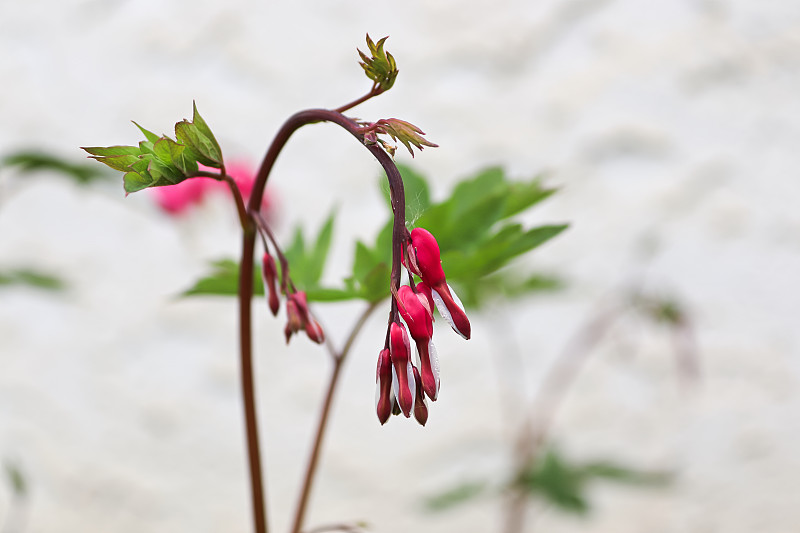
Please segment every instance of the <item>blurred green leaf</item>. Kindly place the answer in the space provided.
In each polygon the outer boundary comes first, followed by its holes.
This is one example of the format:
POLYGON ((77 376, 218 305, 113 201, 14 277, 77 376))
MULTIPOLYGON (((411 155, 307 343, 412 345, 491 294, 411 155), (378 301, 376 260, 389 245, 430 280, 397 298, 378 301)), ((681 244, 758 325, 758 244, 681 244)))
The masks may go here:
POLYGON ((662 486, 670 480, 669 475, 663 472, 651 472, 635 469, 610 461, 597 461, 586 463, 578 463, 570 462, 555 449, 550 449, 518 476, 516 484, 524 488, 533 496, 541 497, 562 510, 584 515, 590 508, 586 494, 589 483, 598 480, 644 486, 662 486))
POLYGON ((59 291, 65 288, 64 282, 55 276, 31 269, 18 269, 12 271, 4 272, 0 271, 0 286, 5 285, 23 285, 40 289, 55 291, 59 291))
POLYGON ((106 178, 110 175, 95 166, 82 163, 75 163, 60 157, 40 151, 30 150, 32 151, 20 151, 7 155, 0 160, 0 167, 16 167, 21 173, 31 173, 39 171, 53 171, 72 179, 81 184, 90 183, 98 179, 106 178))
MULTIPOLYGON (((236 296, 238 292, 239 268, 239 263, 229 259, 221 259, 211 263, 211 273, 197 281, 194 286, 183 293, 182 296, 212 295, 231 296, 236 296)), ((261 279, 260 266, 254 264, 254 295, 264 295, 263 283, 261 279)))
POLYGON ((19 497, 25 497, 27 494, 28 486, 24 476, 18 466, 8 461, 4 462, 4 468, 7 480, 14 494, 19 497))
POLYGON ((444 492, 426 498, 424 502, 425 507, 428 511, 437 512, 447 510, 453 507, 464 504, 475 499, 477 497, 485 494, 487 487, 487 482, 468 482, 460 484, 444 492))
MULTIPOLYGON (((430 207, 430 194, 428 184, 424 177, 406 165, 397 164, 397 167, 401 174, 403 182, 406 201, 406 220, 413 221, 430 207)), ((391 201, 389 188, 384 175, 380 177, 380 188, 388 206, 391 208, 391 201)))
POLYGON ((296 228, 292 244, 285 250, 284 254, 290 266, 290 274, 292 279, 299 288, 307 291, 319 287, 332 240, 332 236, 335 219, 335 212, 332 212, 321 227, 313 243, 309 248, 305 243, 305 238, 301 227, 296 228))

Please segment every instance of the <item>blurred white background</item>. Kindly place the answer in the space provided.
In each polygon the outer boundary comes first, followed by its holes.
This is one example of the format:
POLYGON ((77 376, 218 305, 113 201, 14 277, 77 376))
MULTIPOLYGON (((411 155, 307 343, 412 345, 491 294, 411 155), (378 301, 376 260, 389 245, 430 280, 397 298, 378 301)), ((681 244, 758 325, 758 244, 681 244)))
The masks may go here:
MULTIPOLYGON (((0 155, 35 146, 79 161, 78 146, 130 144, 140 139, 131 119, 160 134, 190 113, 193 99, 215 132, 228 158, 257 163, 284 118, 305 107, 335 107, 364 93, 370 85, 356 62, 366 32, 386 42, 401 71, 395 88, 353 113, 362 118, 400 117, 419 125, 439 147, 418 155, 413 165, 432 179, 439 199, 455 180, 497 163, 521 179, 543 172, 560 192, 530 216, 528 223, 571 222, 572 228, 530 256, 530 269, 556 273, 568 280, 568 290, 473 317, 473 341, 439 335, 443 388, 425 429, 397 417, 381 428, 373 411, 374 362, 384 338, 384 314, 379 312, 355 347, 338 395, 308 524, 366 519, 376 531, 499 531, 501 508, 490 498, 444 514, 425 514, 422 499, 466 479, 498 475, 508 460, 503 382, 493 357, 516 344, 526 363, 513 397, 527 399, 570 335, 604 298, 646 275, 647 288, 683 301, 693 320, 702 359, 703 380, 692 389, 680 388, 668 337, 655 327, 628 328, 630 339, 605 342, 581 375, 554 427, 554 439, 575 458, 609 457, 676 474, 670 487, 649 490, 601 486, 591 493, 593 512, 584 520, 542 509, 530 529, 555 532, 793 532, 799 522, 800 435, 800 208, 800 3, 791 1, 685 0, 658 3, 629 0, 327 2, 31 0, 0 3, 0 155)), ((19 465, 31 487, 24 532, 246 532, 251 526, 237 373, 235 304, 231 299, 175 300, 205 270, 208 260, 238 253, 235 215, 224 199, 213 200, 178 221, 160 212, 147 192, 124 197, 120 183, 81 188, 48 173, 24 178, 0 169, 0 269, 33 265, 58 274, 70 285, 62 295, 21 288, 0 288, 0 459, 19 465)), ((286 236, 297 221, 315 229, 336 205, 339 215, 329 279, 337 280, 348 269, 354 236, 371 238, 387 214, 376 185, 379 170, 360 146, 333 126, 313 126, 295 135, 272 175, 286 236)), ((301 337, 284 347, 281 322, 257 308, 256 360, 270 512, 278 532, 287 528, 329 364, 325 353, 301 337)), ((358 306, 323 306, 317 312, 339 342, 358 313, 358 306)), ((11 496, 6 486, 0 489, 0 520, 8 512, 11 496)))

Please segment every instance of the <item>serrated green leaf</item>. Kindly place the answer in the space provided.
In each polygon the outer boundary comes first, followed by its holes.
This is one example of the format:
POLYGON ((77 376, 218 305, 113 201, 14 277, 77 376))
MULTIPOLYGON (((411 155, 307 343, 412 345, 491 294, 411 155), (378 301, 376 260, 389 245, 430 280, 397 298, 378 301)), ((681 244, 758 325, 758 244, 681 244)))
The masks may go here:
POLYGON ((139 141, 139 148, 142 155, 154 155, 154 143, 149 141, 139 141))
POLYGON ((178 169, 171 165, 162 162, 154 156, 149 159, 147 170, 153 180, 152 186, 164 186, 177 184, 185 179, 178 169))
POLYGON ((92 155, 104 157, 107 156, 132 155, 138 155, 141 153, 141 149, 136 146, 121 146, 99 147, 83 147, 82 149, 92 155))
POLYGON ((172 151, 170 148, 170 143, 175 144, 174 142, 164 136, 163 138, 158 138, 153 144, 153 152, 156 157, 160 161, 166 165, 173 165, 172 155, 172 151))
POLYGON ((203 165, 215 168, 221 168, 221 156, 215 152, 212 142, 201 133, 196 125, 184 120, 184 121, 176 123, 175 128, 176 137, 180 143, 190 148, 196 157, 196 160, 203 165))
POLYGON ((139 158, 135 155, 117 155, 119 156, 100 157, 96 157, 97 160, 115 170, 126 172, 139 158))
POLYGON ((151 143, 155 143, 161 138, 157 135, 144 128, 140 125, 134 121, 132 121, 134 125, 136 125, 139 130, 145 135, 146 140, 151 143))
POLYGON ((196 102, 193 102, 193 123, 197 129, 211 144, 211 150, 207 155, 216 161, 222 162, 222 151, 213 133, 199 113, 197 109, 196 102))
POLYGON ((153 182, 152 178, 147 174, 141 174, 132 170, 123 175, 123 185, 126 193, 133 193, 149 187, 153 182))

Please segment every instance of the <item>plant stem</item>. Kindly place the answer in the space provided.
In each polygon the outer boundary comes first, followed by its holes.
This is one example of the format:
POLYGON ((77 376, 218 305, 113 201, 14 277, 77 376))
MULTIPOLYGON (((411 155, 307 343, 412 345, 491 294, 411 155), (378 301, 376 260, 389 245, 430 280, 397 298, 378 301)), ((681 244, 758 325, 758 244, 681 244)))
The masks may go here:
MULTIPOLYGON (((267 518, 260 459, 252 365, 252 351, 251 310, 253 283, 253 266, 256 231, 252 224, 248 224, 244 229, 239 276, 240 355, 241 363, 241 374, 251 485, 251 492, 255 533, 267 533, 267 518)), ((253 216, 258 212, 269 176, 280 153, 292 134, 303 125, 321 122, 332 122, 347 130, 363 144, 363 138, 358 131, 358 124, 338 112, 324 109, 310 109, 293 114, 280 128, 267 151, 257 174, 247 207, 247 212, 253 216)), ((365 145, 385 170, 389 184, 394 214, 393 236, 403 235, 405 231, 405 200, 402 179, 394 162, 378 145, 365 145)), ((320 421, 314 448, 318 451, 326 425, 329 403, 336 385, 342 358, 335 360, 329 391, 320 421)), ((400 242, 395 239, 393 249, 391 287, 396 290, 400 282, 400 242)), ((302 508, 296 514, 296 531, 301 528, 307 495, 301 497, 302 508)), ((304 493, 309 492, 316 467, 316 459, 312 456, 314 464, 307 469, 309 473, 304 493)), ((397 316, 396 305, 393 303, 391 316, 397 316)))
POLYGON ((241 377, 249 467, 251 484, 251 495, 254 529, 255 533, 267 533, 268 529, 260 455, 252 363, 251 303, 253 287, 253 256, 255 241, 255 231, 251 227, 244 230, 243 237, 242 258, 240 265, 238 298, 240 321, 240 357, 241 377))
POLYGON ((382 94, 385 90, 380 89, 376 83, 372 87, 368 93, 357 99, 336 109, 335 108, 335 112, 342 113, 378 95, 382 94))
MULTIPOLYGON (((579 330, 565 348, 545 377, 535 399, 531 405, 528 416, 522 426, 514 448, 515 476, 521 476, 537 458, 544 444, 558 408, 586 362, 592 350, 605 335, 619 316, 619 310, 612 307, 602 311, 579 330)), ((506 520, 504 529, 505 533, 519 533, 523 532, 528 500, 528 492, 513 479, 508 497, 505 515, 506 520)))
POLYGON ((311 453, 309 457, 303 483, 297 505, 291 533, 299 533, 302 528, 307 505, 316 471, 320 452, 332 405, 332 401, 338 382, 342 366, 358 334, 362 329, 368 318, 380 302, 372 302, 367 307, 356 322, 341 351, 337 354, 334 350, 330 350, 334 365, 332 369, 318 422, 317 430, 315 434, 311 453))

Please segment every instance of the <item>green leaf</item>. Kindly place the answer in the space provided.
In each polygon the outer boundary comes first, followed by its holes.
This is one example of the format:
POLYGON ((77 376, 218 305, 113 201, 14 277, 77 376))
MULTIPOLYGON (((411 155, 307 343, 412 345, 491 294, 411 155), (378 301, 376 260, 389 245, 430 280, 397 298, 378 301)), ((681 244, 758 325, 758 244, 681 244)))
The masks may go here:
POLYGON ((10 462, 5 462, 4 467, 6 478, 14 494, 18 497, 26 497, 28 490, 27 483, 24 476, 18 466, 10 462))
POLYGON ((309 269, 309 281, 313 280, 314 285, 318 285, 321 279, 324 268, 330 248, 335 217, 335 212, 332 212, 321 229, 318 235, 313 248, 310 252, 309 257, 310 268, 309 269))
POLYGON ((366 39, 370 55, 369 57, 358 49, 358 52, 362 60, 359 64, 363 69, 368 78, 384 91, 390 89, 393 85, 396 79, 398 72, 394 58, 390 53, 384 51, 384 46, 387 36, 374 43, 367 33, 366 39))
POLYGON ((212 151, 210 155, 214 159, 222 163, 222 150, 213 133, 203 118, 202 118, 197 109, 196 102, 193 101, 193 123, 201 134, 211 143, 212 151))
POLYGON ((123 180, 124 189, 126 193, 133 193, 151 186, 153 182, 152 178, 146 174, 143 174, 132 171, 125 174, 124 173, 123 180))
POLYGON ((134 121, 132 121, 143 134, 144 134, 146 139, 151 143, 156 143, 160 137, 144 128, 134 121))
POLYGON ((109 147, 83 147, 82 149, 92 155, 105 157, 107 156, 134 155, 138 156, 141 152, 141 148, 134 146, 111 146, 109 147))
POLYGON ((595 461, 587 463, 570 462, 555 449, 550 448, 546 453, 527 468, 518 476, 516 483, 527 490, 531 496, 541 497, 565 511, 583 514, 590 508, 586 495, 589 483, 598 480, 629 484, 653 486, 661 486, 669 481, 669 475, 663 472, 651 472, 630 468, 611 461, 595 461))
POLYGON ((45 290, 58 291, 65 289, 65 284, 61 279, 46 273, 32 269, 18 269, 5 272, 0 271, 0 286, 5 285, 22 285, 45 290))
MULTIPOLYGON (((211 262, 211 273, 197 281, 194 286, 184 292, 181 296, 215 295, 220 296, 238 296, 239 266, 238 262, 228 259, 222 259, 211 262)), ((264 295, 263 283, 261 279, 260 267, 254 264, 254 295, 264 295)))
POLYGON ((0 159, 0 167, 16 167, 20 173, 31 173, 39 171, 51 171, 59 173, 74 180, 80 184, 86 184, 101 178, 109 176, 94 165, 88 165, 80 163, 75 163, 63 158, 36 150, 26 151, 13 152, 0 159))
MULTIPOLYGON (((428 185, 424 177, 406 165, 398 164, 397 167, 401 175, 404 187, 406 202, 406 221, 413 221, 429 208, 430 204, 430 194, 428 185)), ((388 205, 391 206, 391 201, 389 188, 384 175, 380 181, 380 189, 388 205)))
POLYGON ((424 505, 428 511, 437 512, 451 509, 456 506, 465 504, 473 500, 477 497, 485 494, 487 486, 486 482, 479 481, 475 482, 465 482, 439 494, 431 496, 425 499, 424 505))

